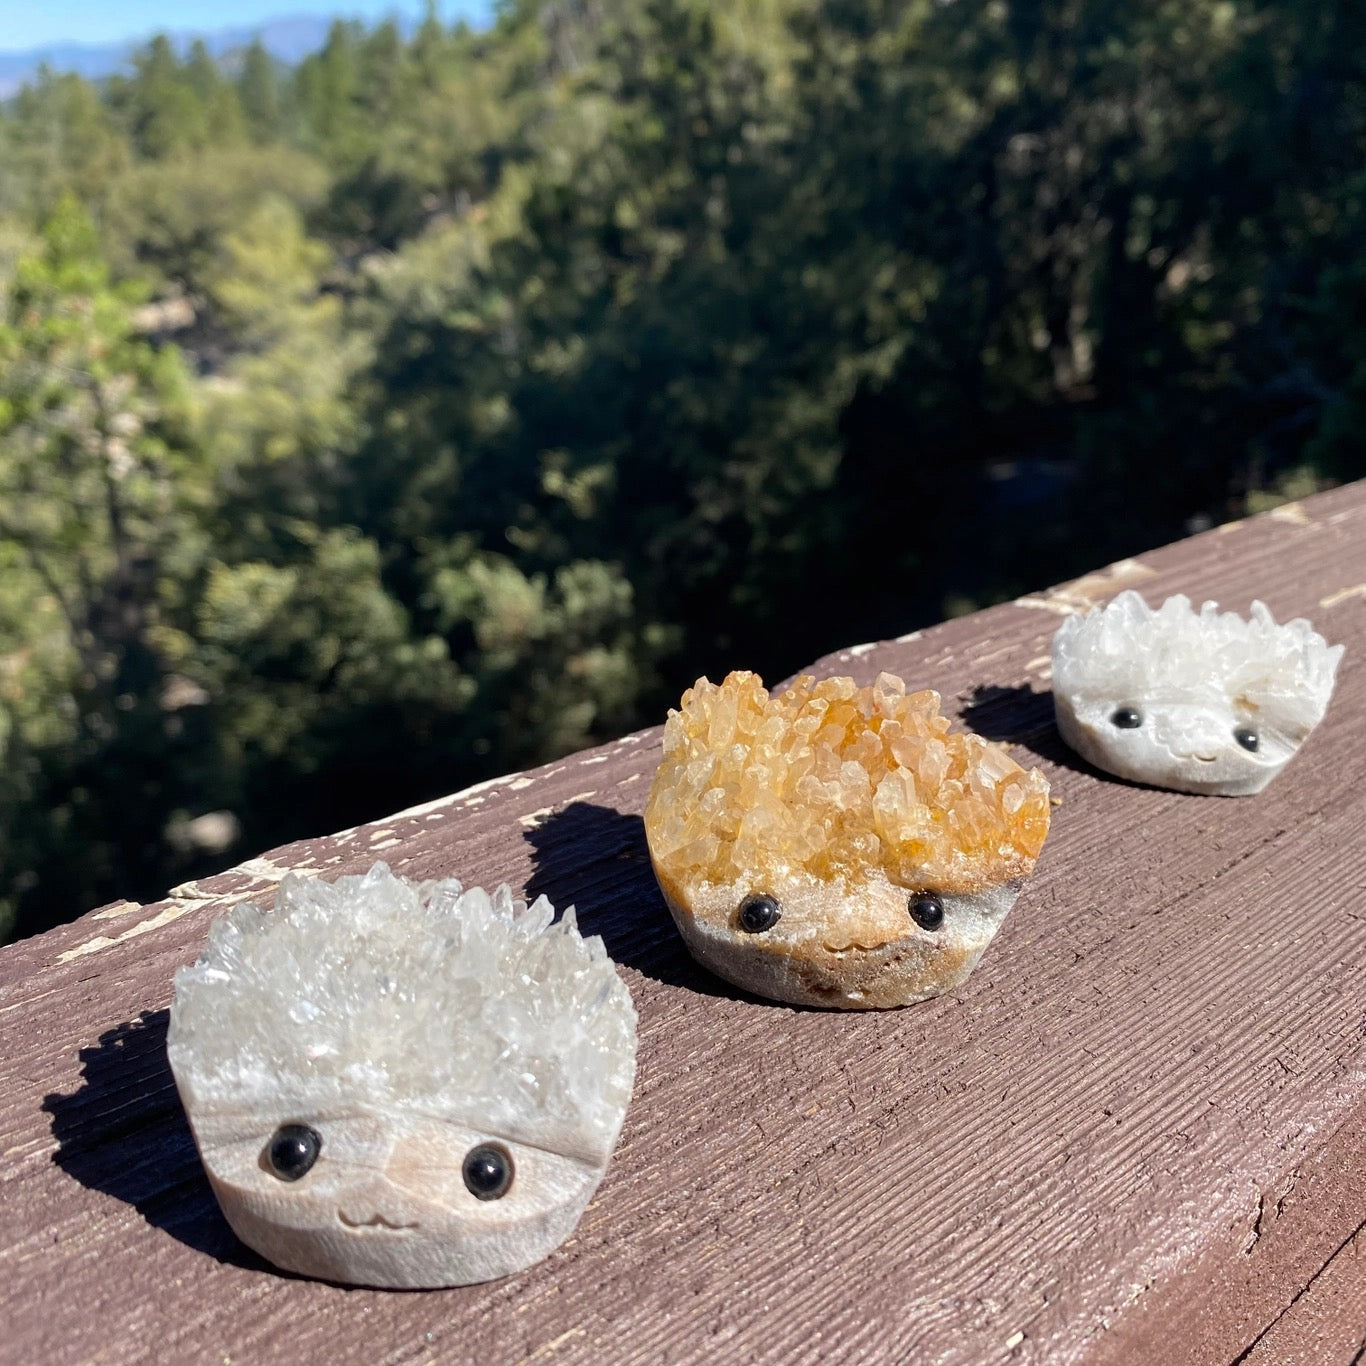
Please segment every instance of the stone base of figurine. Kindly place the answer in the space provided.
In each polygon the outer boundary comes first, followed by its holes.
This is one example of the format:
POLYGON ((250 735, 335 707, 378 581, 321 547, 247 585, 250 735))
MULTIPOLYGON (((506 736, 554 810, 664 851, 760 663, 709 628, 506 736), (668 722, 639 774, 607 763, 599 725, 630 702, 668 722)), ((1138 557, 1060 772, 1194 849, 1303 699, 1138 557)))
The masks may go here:
POLYGON ((746 901, 749 889, 738 885, 710 887, 702 897, 701 914, 695 914, 670 888, 657 866, 655 872, 677 928, 694 957, 717 976, 756 995, 798 1006, 847 1010, 890 1009, 915 1003, 950 991, 968 978, 1017 899, 1023 879, 975 893, 937 896, 943 917, 940 928, 932 933, 916 928, 907 915, 908 892, 883 881, 855 891, 833 886, 813 886, 804 894, 800 924, 791 906, 792 891, 786 896, 788 933, 781 919, 768 933, 762 948, 736 936, 723 913, 711 914, 712 906, 738 908, 746 901), (897 937, 885 938, 878 921, 893 916, 905 930, 897 937))
POLYGON ((1118 754, 1114 744, 1103 741, 1093 729, 1082 723, 1068 700, 1054 694, 1055 718, 1058 730, 1064 741, 1082 758, 1099 770, 1141 785, 1200 795, 1236 797, 1256 795, 1262 791, 1283 767, 1283 762, 1255 767, 1237 757, 1230 763, 1227 755, 1216 754, 1207 760, 1174 754, 1151 745, 1136 755, 1118 754))

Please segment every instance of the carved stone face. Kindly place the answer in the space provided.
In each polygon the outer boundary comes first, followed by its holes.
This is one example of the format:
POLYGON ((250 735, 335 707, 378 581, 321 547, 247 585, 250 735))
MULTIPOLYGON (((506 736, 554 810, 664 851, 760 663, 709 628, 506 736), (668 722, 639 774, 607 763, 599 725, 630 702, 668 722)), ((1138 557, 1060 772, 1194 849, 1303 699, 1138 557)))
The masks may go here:
POLYGON ((976 892, 945 893, 896 885, 878 870, 854 887, 798 873, 757 886, 704 884, 689 891, 658 875, 678 927, 694 956, 719 976, 757 994, 799 1005, 848 1009, 889 1008, 920 1001, 953 989, 968 977, 1011 909, 1023 884, 1018 880, 976 892))
POLYGON ((224 1215, 240 1238, 282 1268, 310 1277, 388 1288, 426 1288, 479 1282, 507 1275, 545 1257, 570 1234, 603 1174, 605 1161, 556 1153, 433 1117, 358 1109, 345 1113, 316 1113, 282 1100, 273 1113, 196 1110, 191 1119, 201 1156, 224 1215))
POLYGON ((1259 793, 1293 756, 1309 733, 1309 729, 1279 726, 1250 706, 1214 700, 1185 701, 1178 698, 1085 696, 1068 699, 1055 693, 1055 715, 1064 741, 1096 767, 1143 784, 1194 793, 1235 796, 1259 793))
POLYGON ((1181 594, 1152 610, 1138 594, 1125 591, 1105 607, 1064 621, 1053 641, 1053 689, 1058 729, 1069 745, 1095 766, 1133 781, 1174 790, 1211 795, 1241 796, 1259 793, 1295 754, 1326 711, 1343 647, 1330 647, 1302 618, 1279 626, 1263 603, 1253 602, 1250 620, 1205 603, 1198 613, 1181 594))

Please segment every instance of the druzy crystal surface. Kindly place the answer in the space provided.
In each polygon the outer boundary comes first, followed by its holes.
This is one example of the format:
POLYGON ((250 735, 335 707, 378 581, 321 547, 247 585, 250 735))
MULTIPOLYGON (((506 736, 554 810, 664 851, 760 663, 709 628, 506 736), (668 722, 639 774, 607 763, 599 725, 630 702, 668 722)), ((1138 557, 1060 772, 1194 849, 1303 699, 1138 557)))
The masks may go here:
POLYGON ((848 678, 801 679, 774 697, 753 673, 736 672, 719 686, 703 679, 687 692, 665 727, 664 754, 646 809, 646 830, 657 876, 681 930, 695 953, 718 973, 751 989, 797 1003, 852 1007, 903 1004, 943 990, 965 977, 991 938, 1042 847, 1049 825, 1048 786, 1041 772, 1027 772, 999 745, 951 728, 933 691, 908 693, 901 679, 886 673, 864 688, 848 678), (773 898, 782 910, 779 920, 756 934, 741 907, 754 896, 773 898), (910 915, 911 900, 927 892, 946 908, 942 926, 928 931, 910 915))
POLYGON ((1248 620, 1207 601, 1197 612, 1185 595, 1175 595, 1153 610, 1137 592, 1126 591, 1104 607, 1064 621, 1053 642, 1053 688, 1058 726, 1067 742, 1093 764, 1119 776, 1155 786, 1214 795, 1250 795, 1260 791, 1291 758, 1327 711, 1343 646, 1330 647, 1304 618, 1278 625, 1264 603, 1254 602, 1248 620))
POLYGON ((372 1285, 444 1285, 501 1276, 545 1255, 571 1231, 607 1164, 627 1108, 634 1078, 635 1018, 629 995, 596 938, 580 937, 571 909, 557 924, 544 897, 528 906, 504 886, 491 893, 450 880, 413 885, 378 863, 368 874, 327 883, 291 875, 281 884, 275 909, 241 905, 213 925, 202 959, 178 973, 168 1046, 173 1071, 219 1201, 238 1234, 277 1264, 308 1274, 372 1285), (462 1176, 462 1168, 486 1173, 502 1162, 513 1175, 496 1201, 462 1176), (310 1134, 315 1161, 297 1171, 310 1134))

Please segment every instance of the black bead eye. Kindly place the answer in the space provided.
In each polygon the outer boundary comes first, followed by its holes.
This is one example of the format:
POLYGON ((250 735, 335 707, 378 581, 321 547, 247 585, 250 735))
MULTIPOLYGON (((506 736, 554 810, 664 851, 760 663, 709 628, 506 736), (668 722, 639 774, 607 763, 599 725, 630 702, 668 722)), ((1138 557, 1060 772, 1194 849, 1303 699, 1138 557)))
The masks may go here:
POLYGON ((1142 716, 1135 708, 1126 706, 1117 709, 1110 717, 1112 724, 1118 728, 1127 729, 1139 728, 1142 724, 1142 716))
POLYGON ((1234 738, 1239 745, 1249 752, 1257 752, 1259 745, 1259 738, 1257 732, 1247 727, 1240 727, 1234 730, 1234 738))
POLYGON ((764 894, 756 894, 748 897, 741 903, 738 916, 740 928, 748 933, 757 934, 771 929, 781 917, 781 908, 774 897, 764 894))
POLYGON ((500 1145, 487 1143, 473 1147, 465 1157, 462 1168, 462 1177, 467 1188, 478 1200, 487 1201, 499 1199, 508 1192, 513 1180, 514 1166, 511 1154, 500 1145))
POLYGON ((916 894, 910 897, 908 904, 909 913, 917 925, 928 931, 936 931, 942 927, 944 916, 944 908, 942 898, 937 893, 928 892, 916 894))
POLYGON ((265 1152, 266 1162, 273 1174, 282 1181, 291 1182, 298 1180, 308 1173, 317 1161, 322 1145, 321 1135, 311 1127, 300 1124, 288 1124, 278 1127, 265 1152))

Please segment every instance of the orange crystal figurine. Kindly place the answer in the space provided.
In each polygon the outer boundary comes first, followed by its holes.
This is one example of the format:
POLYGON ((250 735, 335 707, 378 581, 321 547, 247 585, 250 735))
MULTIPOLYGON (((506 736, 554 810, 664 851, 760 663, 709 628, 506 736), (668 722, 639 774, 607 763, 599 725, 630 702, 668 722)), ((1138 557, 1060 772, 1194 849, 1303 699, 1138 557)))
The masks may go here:
POLYGON ((733 672, 718 686, 703 678, 687 691, 665 727, 664 754, 644 814, 655 873, 681 933, 698 960, 722 977, 758 994, 795 1004, 852 1009, 900 1006, 944 992, 966 979, 1009 911, 1046 838, 1050 811, 1046 778, 1021 767, 999 746, 970 733, 951 731, 933 690, 907 694, 903 681, 887 672, 862 689, 851 678, 802 678, 773 698, 753 672, 733 672))

